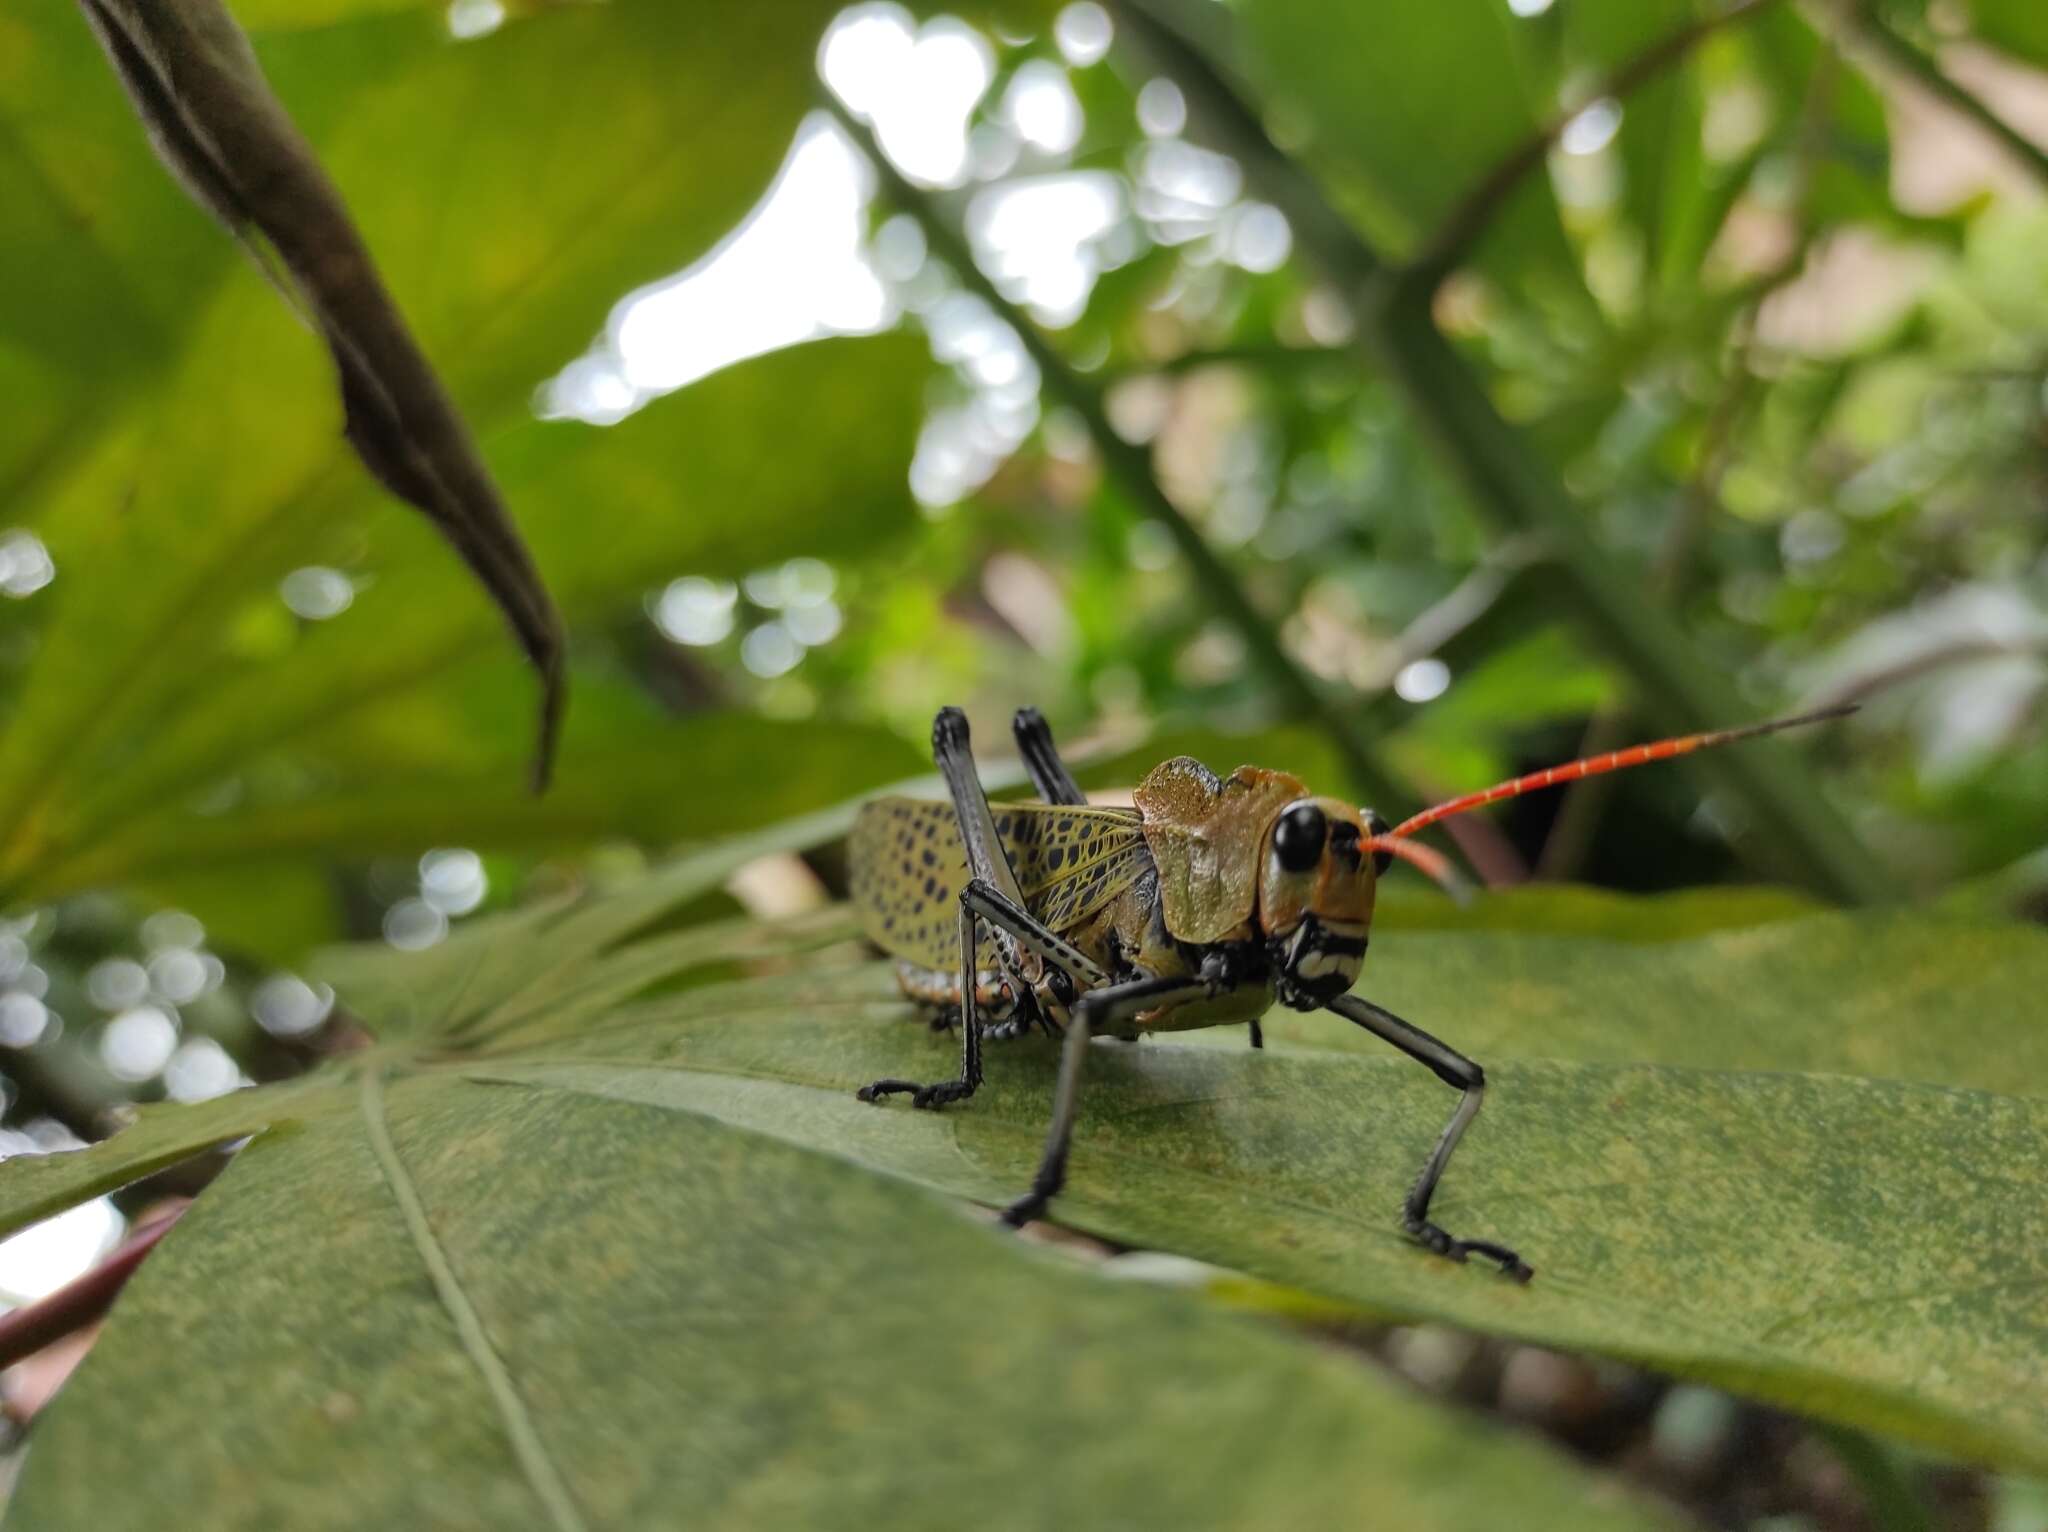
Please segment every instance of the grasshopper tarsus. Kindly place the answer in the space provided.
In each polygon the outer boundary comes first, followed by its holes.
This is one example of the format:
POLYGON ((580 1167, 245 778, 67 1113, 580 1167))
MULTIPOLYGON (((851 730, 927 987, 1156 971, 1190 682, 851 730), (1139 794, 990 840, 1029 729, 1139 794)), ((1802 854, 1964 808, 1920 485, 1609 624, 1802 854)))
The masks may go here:
POLYGON ((1490 1241, 1458 1239, 1428 1220, 1408 1219, 1407 1231, 1414 1240, 1432 1252, 1462 1264, 1472 1255, 1480 1255, 1496 1263, 1502 1275, 1520 1284, 1527 1284, 1535 1272, 1511 1249, 1490 1241))
POLYGON ((1048 1200, 1035 1194, 1028 1194, 1017 1199, 1001 1210, 998 1216, 1001 1223, 1012 1229, 1020 1229, 1025 1225, 1043 1217, 1048 1200))
POLYGON ((919 1109, 936 1109, 971 1096, 976 1087, 963 1079, 924 1083, 895 1079, 882 1079, 861 1087, 856 1093, 857 1099, 874 1104, 891 1095, 904 1094, 910 1095, 912 1106, 919 1109))

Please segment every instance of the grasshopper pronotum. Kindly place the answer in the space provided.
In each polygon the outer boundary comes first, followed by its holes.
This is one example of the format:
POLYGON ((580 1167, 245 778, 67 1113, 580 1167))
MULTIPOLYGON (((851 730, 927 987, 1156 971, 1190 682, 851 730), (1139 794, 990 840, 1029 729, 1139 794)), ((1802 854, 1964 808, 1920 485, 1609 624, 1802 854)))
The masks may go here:
POLYGON ((852 892, 868 937, 896 959, 902 990, 918 1002, 958 1013, 963 1048, 957 1077, 929 1084, 886 1078, 860 1088, 864 1101, 904 1092, 921 1108, 970 1098, 983 1080, 982 1036, 1011 1035, 1037 1025, 1066 1035, 1047 1142, 1033 1185, 1003 1213, 1012 1226, 1039 1215, 1062 1186, 1087 1044, 1094 1033, 1133 1040, 1144 1033, 1244 1023, 1260 1047, 1259 1019, 1275 1002, 1300 1011, 1326 1009, 1370 1031, 1431 1070, 1462 1095, 1403 1204, 1403 1227, 1426 1248, 1459 1261, 1479 1253, 1520 1281, 1532 1273, 1513 1250, 1492 1241, 1456 1238, 1428 1219, 1430 1200, 1454 1149, 1481 1106, 1485 1076, 1479 1064, 1352 990, 1366 952, 1377 878, 1397 856, 1442 876, 1444 859, 1406 837, 1443 818, 1522 793, 1844 714, 1848 707, 1637 746, 1547 769, 1436 805, 1391 828, 1372 811, 1313 794, 1293 775, 1246 765, 1223 779, 1189 756, 1162 762, 1133 793, 1135 808, 1091 806, 1073 781, 1035 709, 1016 714, 1014 734, 1040 802, 990 804, 975 773, 965 715, 948 707, 934 721, 934 755, 951 803, 885 797, 862 806, 851 836, 852 892))

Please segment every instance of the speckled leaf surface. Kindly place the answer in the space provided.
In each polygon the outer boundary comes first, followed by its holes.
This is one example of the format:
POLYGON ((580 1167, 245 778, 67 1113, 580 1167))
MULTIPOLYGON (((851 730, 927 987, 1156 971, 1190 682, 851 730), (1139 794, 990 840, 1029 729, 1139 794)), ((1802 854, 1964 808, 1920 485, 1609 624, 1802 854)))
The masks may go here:
MULTIPOLYGON (((1179 1295, 1119 1289, 977 1222, 959 1203, 1002 1201, 1025 1184, 1041 1137, 1056 1058, 1042 1039, 996 1046, 983 1093, 943 1115, 861 1104, 851 1088, 880 1074, 945 1075, 953 1050, 895 999, 888 966, 862 957, 840 909, 782 923, 674 927, 669 913, 768 845, 804 844, 843 821, 832 814, 678 863, 642 883, 488 921, 433 953, 337 953, 325 969, 391 1040, 286 1094, 253 1091, 189 1114, 158 1113, 58 1172, 80 1197, 163 1160, 187 1114, 190 1148, 262 1129, 145 1271, 32 1453, 24 1493, 39 1526, 122 1518, 143 1491, 105 1463, 140 1431, 132 1400, 176 1395, 224 1423, 214 1456, 176 1463, 156 1493, 262 1522, 289 1464, 357 1492, 356 1522, 401 1517, 447 1486, 450 1524, 808 1524, 825 1505, 939 1525, 968 1480, 1007 1486, 981 1503, 1000 1525, 1048 1525, 1089 1503, 1159 1505, 1198 1524, 1247 1525, 1271 1505, 1314 1521, 1327 1482, 1416 1526, 1477 1525, 1501 1506, 1416 1467, 1501 1446, 1263 1331, 1179 1295), (1070 1479, 1018 1447, 1056 1439, 1070 1479), (1317 1463, 1292 1490, 1269 1466, 1317 1463), (1188 1441, 1231 1443, 1189 1469, 1188 1441), (1121 1441, 1105 1421, 1140 1418, 1148 1429, 1121 1441), (215 1299, 241 1271, 232 1312, 215 1299)), ((1539 1271, 1526 1288, 1427 1256, 1398 1233, 1397 1202, 1451 1104, 1438 1082, 1399 1057, 1340 1051, 1334 1024, 1265 1052, 1178 1040, 1095 1050, 1062 1220, 1124 1244, 1183 1253, 1333 1303, 1635 1360, 1829 1418, 2001 1464, 2048 1467, 2048 1324, 2040 1316, 2048 1210, 2038 1195, 2048 1110, 2015 1069, 2002 1093, 1965 1085, 1971 1021, 2023 1014, 2042 977, 2035 933, 1962 920, 1927 923, 1947 944, 1915 948, 1901 916, 1792 916, 1663 942, 1570 936, 1568 907, 1533 937, 1526 903, 1498 930, 1384 932, 1384 947, 1464 942, 1468 979, 1491 967, 1504 995, 1552 967, 1561 986, 1637 963, 1640 1053, 1595 1049, 1526 998, 1523 1044, 1489 1059, 1490 1103, 1445 1180, 1436 1213, 1454 1231, 1512 1242, 1539 1271), (1976 1013, 1934 1011, 1948 1050, 1916 1055, 1903 1023, 1878 1030, 1894 1047, 1824 1071, 1823 1043, 1889 992, 1908 997, 1943 950, 1966 960, 1954 983, 1976 1013), (1724 997, 1729 1046, 1710 1068, 1681 1057, 1697 974, 1754 948, 1754 972, 1791 996, 1750 1022, 1724 997)), ((0 1171, 1 1227, 61 1203, 49 1171, 0 1171)), ((1508 1470, 1524 1517, 1577 1482, 1542 1460, 1508 1470)), ((1447 988, 1421 1020, 1462 1041, 1482 1018, 1447 988)))
MULTIPOLYGON (((1525 895, 1506 930, 1377 930, 1358 990, 1486 1063, 1498 1059, 1540 1057, 1606 1063, 1649 1061, 1714 1069, 1793 1070, 1873 1076, 2029 1095, 2048 1095, 2048 1029, 2041 1025, 2041 996, 2048 991, 2048 932, 2024 924, 1956 918, 1909 910, 1813 915, 1656 943, 1575 936, 1531 926, 1526 911, 1541 901, 1525 895)), ((1269 1036, 1285 1044, 1377 1053, 1373 1040, 1324 1016, 1275 1015, 1269 1036)))
MULTIPOLYGON (((1510 1242, 1539 1269, 1528 1289, 1426 1258, 1398 1233, 1398 1202, 1448 1110, 1449 1096, 1428 1074, 1401 1060, 1148 1044, 1102 1048, 1092 1065, 1063 1220, 1123 1242, 1179 1252, 1365 1307, 1628 1357, 1810 1411, 1999 1461, 2048 1461, 2048 1328, 2038 1314, 2048 1210, 2033 1192, 2048 1131, 2048 1103, 1937 1087, 1829 1076, 1524 1061, 1493 1067, 1489 1107, 1446 1178, 1435 1213, 1453 1232, 1510 1242)), ((885 974, 872 964, 831 980, 815 971, 785 984, 778 1004, 749 1005, 728 991, 649 1003, 592 1029, 575 1044, 476 1065, 485 1076, 664 1104, 812 1144, 986 1202, 1005 1200, 1029 1181, 1055 1071, 1052 1047, 1028 1042, 999 1052, 972 1107, 938 1116, 862 1108, 846 1087, 883 1074, 944 1076, 948 1047, 892 1020, 885 974), (813 1015, 815 1030, 788 1027, 790 1013, 813 1015)))
POLYGON ((503 1088, 436 1070, 385 1083, 370 1060, 351 1087, 356 1111, 256 1140, 139 1278, 88 1367, 39 1436, 13 1515, 21 1526, 121 1525, 176 1511, 215 1527, 956 1527, 968 1507, 976 1525, 1339 1526, 1364 1515, 1410 1528, 1485 1528, 1514 1507, 1552 1523, 1603 1529, 1672 1524, 1530 1443, 1415 1398, 1353 1361, 1178 1293, 1110 1281, 1026 1244, 903 1182, 704 1117, 562 1089, 503 1088), (132 1402, 179 1367, 178 1409, 138 1416, 132 1402), (109 1450, 149 1462, 147 1473, 110 1473, 109 1450), (188 1432, 194 1413, 211 1424, 202 1444, 188 1432))

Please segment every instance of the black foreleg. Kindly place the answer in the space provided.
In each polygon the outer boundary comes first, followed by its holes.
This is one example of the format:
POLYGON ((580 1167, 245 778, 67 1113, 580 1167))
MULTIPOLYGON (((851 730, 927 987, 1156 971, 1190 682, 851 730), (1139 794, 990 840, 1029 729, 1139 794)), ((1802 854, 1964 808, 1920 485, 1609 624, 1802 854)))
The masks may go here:
POLYGON ((1463 1262, 1470 1253, 1496 1260, 1503 1272, 1519 1281, 1527 1281, 1533 1272, 1511 1249, 1490 1241, 1456 1239, 1427 1218, 1434 1191, 1461 1137, 1482 1106, 1485 1076, 1481 1066, 1387 1010, 1356 995, 1344 995, 1329 1003, 1328 1009, 1371 1032, 1431 1069, 1442 1081, 1464 1093, 1404 1202, 1404 1225, 1413 1238, 1435 1252, 1463 1262))
POLYGON ((1096 1026, 1109 1026, 1150 1009, 1217 994, 1222 987, 1210 981, 1152 977, 1087 992, 1073 1004, 1064 1042, 1052 1116, 1043 1153, 1030 1190, 1003 1210, 1002 1220, 1014 1227, 1042 1215, 1050 1200, 1064 1185, 1081 1077, 1092 1032, 1096 1026))

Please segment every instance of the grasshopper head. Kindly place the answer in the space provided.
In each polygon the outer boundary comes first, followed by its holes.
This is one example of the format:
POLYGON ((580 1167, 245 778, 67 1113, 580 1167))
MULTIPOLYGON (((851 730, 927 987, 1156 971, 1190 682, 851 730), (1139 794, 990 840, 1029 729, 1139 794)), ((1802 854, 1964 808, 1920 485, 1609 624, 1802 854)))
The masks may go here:
POLYGON ((1268 826, 1262 852, 1257 919, 1273 960, 1278 994, 1282 1002, 1303 1009, 1314 1008, 1348 991, 1356 981, 1367 945, 1377 876, 1391 859, 1386 852, 1367 852, 1363 840, 1388 830, 1378 815, 1328 798, 1300 798, 1284 806, 1268 826))

